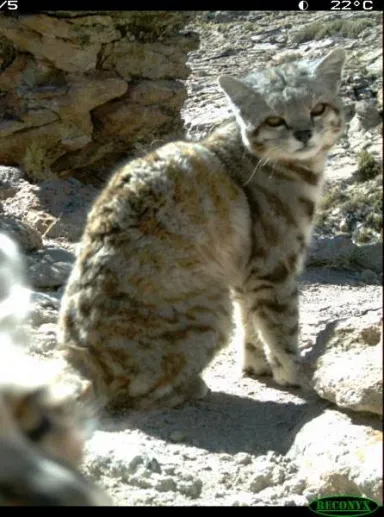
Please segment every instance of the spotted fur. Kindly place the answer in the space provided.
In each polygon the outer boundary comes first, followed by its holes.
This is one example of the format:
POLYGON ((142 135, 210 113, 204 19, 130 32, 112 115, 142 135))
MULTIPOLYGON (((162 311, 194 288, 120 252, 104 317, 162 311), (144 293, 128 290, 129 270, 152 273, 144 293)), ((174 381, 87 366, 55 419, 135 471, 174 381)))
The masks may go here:
POLYGON ((79 467, 82 457, 85 434, 79 418, 73 409, 73 403, 60 385, 50 381, 51 373, 37 359, 27 356, 22 348, 27 342, 27 336, 23 328, 28 310, 29 294, 25 285, 23 260, 14 242, 4 234, 0 234, 0 439, 0 506, 50 505, 48 506, 105 505, 109 504, 109 499, 80 474, 79 467))
POLYGON ((337 48, 321 61, 298 63, 251 74, 243 80, 221 75, 219 82, 235 115, 201 142, 177 142, 168 144, 144 157, 122 165, 113 175, 90 211, 75 265, 64 294, 60 316, 60 341, 70 363, 90 382, 98 400, 105 404, 138 408, 169 407, 206 395, 207 389, 199 374, 231 338, 233 329, 233 298, 240 304, 245 335, 243 350, 243 370, 255 374, 271 374, 280 385, 297 385, 298 339, 299 325, 296 278, 302 267, 311 236, 314 215, 321 195, 324 166, 328 150, 335 144, 343 128, 342 108, 337 95, 345 56, 343 50, 337 48))

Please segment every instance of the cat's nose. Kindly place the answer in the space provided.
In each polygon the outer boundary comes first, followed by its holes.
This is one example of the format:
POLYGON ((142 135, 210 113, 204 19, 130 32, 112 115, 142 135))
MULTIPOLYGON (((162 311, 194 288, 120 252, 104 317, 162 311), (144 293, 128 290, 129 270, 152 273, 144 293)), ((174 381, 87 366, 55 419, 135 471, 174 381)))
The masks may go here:
POLYGON ((309 141, 312 136, 312 131, 309 129, 305 129, 307 130, 295 130, 293 134, 296 139, 305 144, 309 141))

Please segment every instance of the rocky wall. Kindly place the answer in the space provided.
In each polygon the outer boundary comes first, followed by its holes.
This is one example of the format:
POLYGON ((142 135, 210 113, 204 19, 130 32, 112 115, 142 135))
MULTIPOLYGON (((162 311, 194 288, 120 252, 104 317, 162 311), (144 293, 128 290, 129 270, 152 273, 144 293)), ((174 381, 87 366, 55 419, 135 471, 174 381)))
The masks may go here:
POLYGON ((57 11, 30 15, 0 16, 0 164, 22 167, 31 180, 37 181, 55 176, 63 177, 74 175, 83 180, 93 182, 102 177, 120 158, 182 134, 180 111, 187 95, 183 82, 190 72, 186 64, 188 52, 198 47, 198 35, 182 29, 194 14, 186 11, 61 12, 57 11))

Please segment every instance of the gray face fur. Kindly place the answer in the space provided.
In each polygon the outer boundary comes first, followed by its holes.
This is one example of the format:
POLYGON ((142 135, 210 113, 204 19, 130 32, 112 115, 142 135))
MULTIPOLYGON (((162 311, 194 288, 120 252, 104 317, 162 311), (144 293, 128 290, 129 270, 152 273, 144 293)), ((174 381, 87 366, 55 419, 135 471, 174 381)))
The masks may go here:
POLYGON ((220 86, 226 95, 241 130, 244 143, 249 150, 262 158, 276 160, 292 160, 299 161, 310 160, 331 147, 340 136, 343 126, 343 119, 340 102, 337 96, 341 78, 342 69, 345 59, 344 49, 337 48, 321 60, 292 63, 258 72, 252 73, 243 79, 238 79, 228 75, 221 75, 218 80, 220 86))

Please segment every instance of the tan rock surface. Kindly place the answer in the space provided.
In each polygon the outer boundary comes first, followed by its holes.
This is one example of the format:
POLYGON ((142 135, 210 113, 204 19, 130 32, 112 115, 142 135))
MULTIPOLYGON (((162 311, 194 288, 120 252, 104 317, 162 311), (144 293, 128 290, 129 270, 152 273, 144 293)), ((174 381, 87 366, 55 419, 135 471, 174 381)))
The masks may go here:
POLYGON ((198 46, 197 34, 180 32, 192 16, 190 12, 143 11, 104 12, 72 16, 72 12, 49 12, 0 18, 0 112, 4 115, 0 119, 0 164, 22 166, 32 181, 51 178, 53 174, 73 175, 78 168, 81 177, 87 174, 89 165, 93 166, 91 181, 96 181, 99 169, 112 166, 124 155, 137 153, 136 145, 150 145, 154 138, 162 140, 182 134, 180 111, 187 92, 180 81, 188 76, 187 53, 198 46))
POLYGON ((312 384, 315 390, 321 397, 333 402, 339 407, 356 411, 365 411, 381 415, 383 414, 383 344, 380 340, 382 325, 382 310, 380 309, 355 318, 348 318, 329 322, 323 332, 319 334, 316 344, 310 355, 320 355, 313 365, 314 371, 312 379, 312 384))

